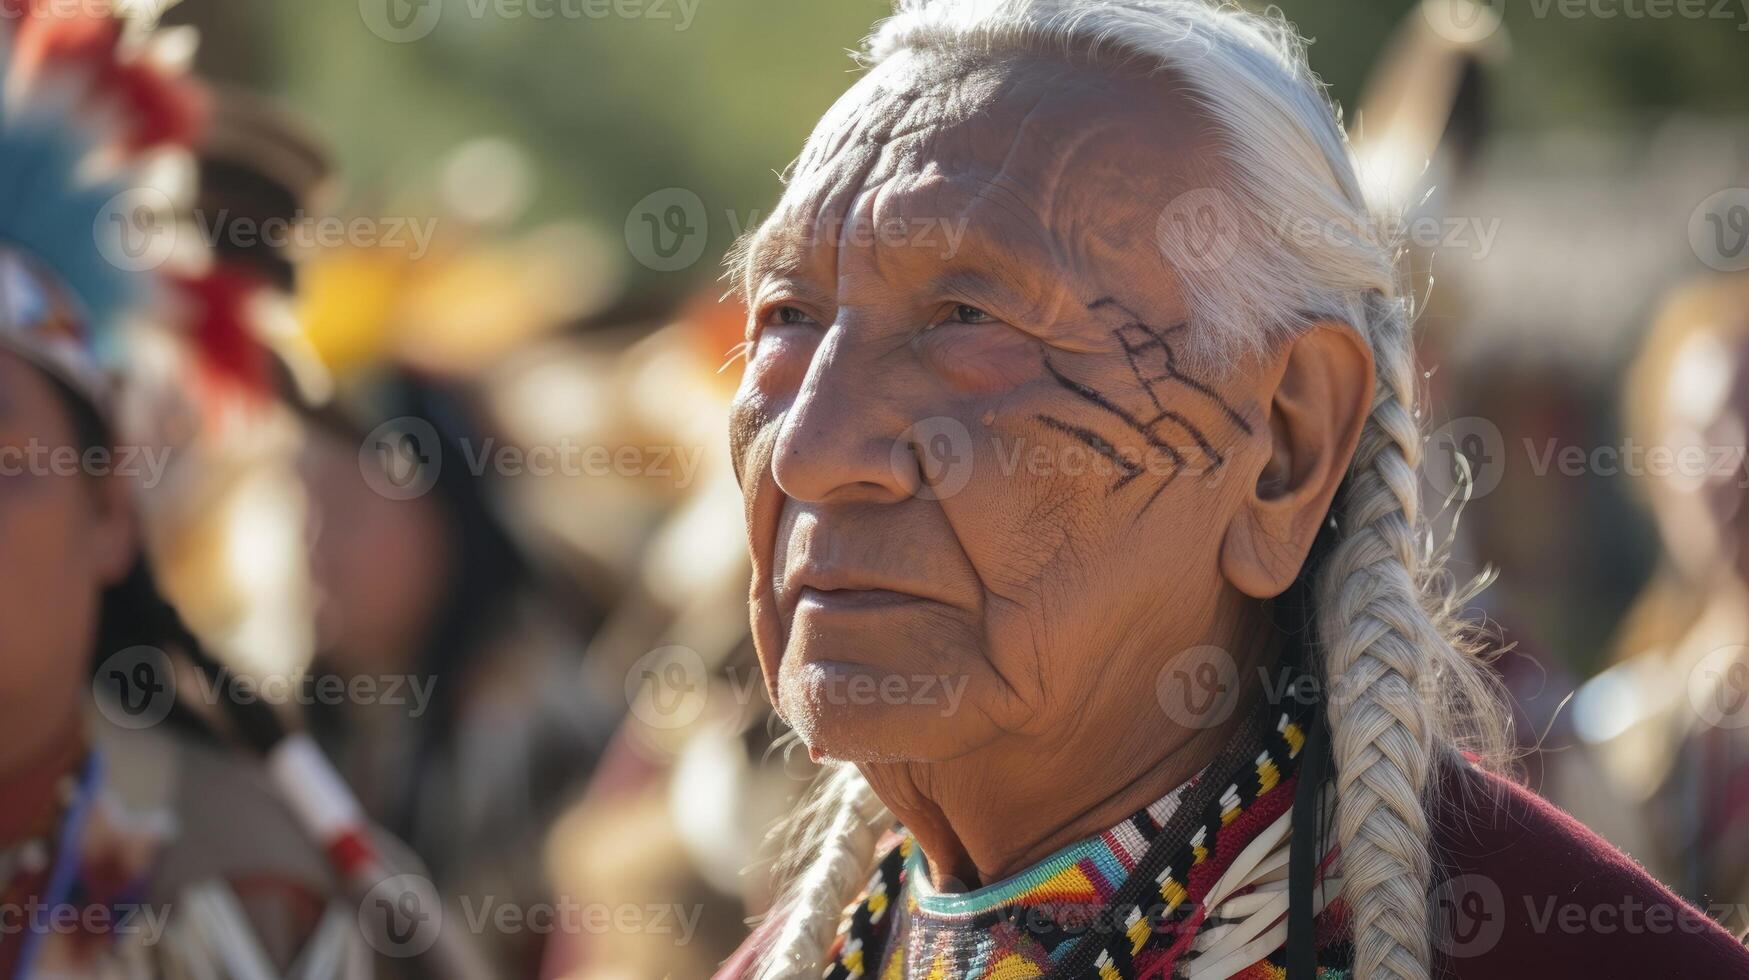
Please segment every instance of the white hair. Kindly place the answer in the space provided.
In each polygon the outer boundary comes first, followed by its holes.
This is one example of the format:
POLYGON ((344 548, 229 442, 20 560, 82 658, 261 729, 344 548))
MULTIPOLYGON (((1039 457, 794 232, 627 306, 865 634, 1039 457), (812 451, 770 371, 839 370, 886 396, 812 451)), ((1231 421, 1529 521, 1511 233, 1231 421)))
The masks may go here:
MULTIPOLYGON (((1187 293, 1201 357, 1226 357, 1291 339, 1313 322, 1330 319, 1349 325, 1370 345, 1376 365, 1375 397, 1333 512, 1335 538, 1313 581, 1320 658, 1336 778, 1337 828, 1359 980, 1429 977, 1431 956, 1427 903, 1433 872, 1429 812, 1436 754, 1462 748, 1490 762, 1503 758, 1508 730, 1489 675, 1460 640, 1456 609, 1469 594, 1455 591, 1432 547, 1419 506, 1417 469, 1421 454, 1409 304, 1400 280, 1396 244, 1371 230, 1394 226, 1369 208, 1336 111, 1306 61, 1302 42, 1284 19, 1199 0, 896 0, 895 15, 876 27, 865 54, 873 64, 903 52, 957 58, 1027 53, 1088 65, 1171 72, 1212 124, 1224 173, 1212 191, 1230 253, 1216 263, 1174 252, 1187 246, 1175 234, 1161 234, 1161 245, 1187 293), (1315 234, 1280 235, 1282 228, 1313 229, 1315 234)), ((818 974, 841 915, 873 869, 876 831, 893 820, 852 766, 839 764, 788 830, 794 873, 775 913, 784 919, 761 958, 761 980, 818 974)))

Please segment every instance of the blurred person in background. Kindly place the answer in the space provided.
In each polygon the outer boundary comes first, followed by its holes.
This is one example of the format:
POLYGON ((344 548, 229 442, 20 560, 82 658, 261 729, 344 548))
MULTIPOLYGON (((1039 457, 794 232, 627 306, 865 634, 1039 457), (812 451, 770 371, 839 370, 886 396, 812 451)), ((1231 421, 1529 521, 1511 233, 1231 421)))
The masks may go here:
POLYGON ((163 214, 128 205, 182 196, 177 184, 147 184, 144 162, 185 159, 203 115, 201 91, 175 74, 175 55, 190 39, 152 33, 149 18, 125 21, 84 10, 40 15, 11 11, 0 41, 0 437, 8 468, 0 485, 0 655, 8 669, 0 703, 0 888, 7 919, 0 937, 0 976, 232 976, 272 969, 290 976, 359 976, 366 967, 352 908, 335 900, 340 888, 323 856, 258 766, 231 746, 233 687, 198 696, 222 675, 158 587, 143 543, 137 484, 163 473, 169 446, 137 443, 129 433, 152 427, 126 410, 124 375, 157 321, 178 317, 161 304, 171 280, 132 248, 163 214))
MULTIPOLYGON (((1579 732, 1598 749, 1623 806, 1621 813, 1595 815, 1600 827, 1619 828, 1620 843, 1693 901, 1709 907, 1742 909, 1749 900, 1749 459, 1749 273, 1689 282, 1667 297, 1628 372, 1625 399, 1628 438, 1645 452, 1646 473, 1636 482, 1657 526, 1662 547, 1653 575, 1624 620, 1610 667, 1582 686, 1572 706, 1579 732)), ((1749 928, 1734 916, 1733 929, 1749 928)))
POLYGON ((1278 18, 1194 1, 905 2, 870 38, 864 77, 821 118, 770 217, 734 258, 749 311, 749 360, 729 425, 750 535, 752 631, 770 698, 828 774, 793 822, 790 888, 723 977, 1188 977, 1742 975, 1749 956, 1732 938, 1566 814, 1498 775, 1511 735, 1492 682, 1453 620, 1463 602, 1429 544, 1416 473, 1423 446, 1410 314, 1389 240, 1342 233, 1374 222, 1349 149, 1293 30, 1278 18), (1524 910, 1654 910, 1672 929, 1550 929, 1524 910), (871 233, 950 216, 965 222, 965 245, 946 254, 871 233), (964 703, 943 704, 942 682, 961 683, 964 703), (1038 464, 1003 466, 1015 445, 1038 464))
POLYGON ((595 930, 554 937, 543 975, 581 978, 706 977, 743 940, 746 919, 769 908, 767 830, 803 791, 816 768, 793 743, 782 744, 759 680, 745 613, 748 557, 740 540, 722 538, 719 529, 738 521, 742 503, 721 438, 737 376, 733 369, 746 320, 743 305, 714 287, 691 297, 671 323, 629 341, 622 330, 529 353, 525 367, 500 380, 505 402, 523 427, 646 462, 636 471, 590 476, 522 495, 527 508, 555 507, 551 523, 619 581, 619 592, 591 646, 591 659, 622 688, 629 707, 585 795, 558 826, 548 852, 566 894, 619 907, 672 909, 664 928, 595 930), (592 513, 613 512, 614 522, 580 520, 592 513), (561 391, 587 404, 556 412, 567 401, 561 391))
MULTIPOLYGON (((315 593, 315 672, 384 694, 313 706, 311 730, 377 820, 412 847, 456 916, 509 906, 525 914, 558 899, 545 859, 550 826, 579 795, 624 708, 619 693, 597 685, 582 656, 600 613, 590 595, 537 563, 504 517, 496 455, 508 442, 488 419, 476 381, 440 375, 385 359, 354 368, 333 403, 304 408, 298 471, 307 498, 309 569, 315 593)), ((534 976, 549 936, 533 930, 488 931, 480 938, 506 975, 534 976)), ((339 274, 331 268, 315 270, 316 279, 339 274)))

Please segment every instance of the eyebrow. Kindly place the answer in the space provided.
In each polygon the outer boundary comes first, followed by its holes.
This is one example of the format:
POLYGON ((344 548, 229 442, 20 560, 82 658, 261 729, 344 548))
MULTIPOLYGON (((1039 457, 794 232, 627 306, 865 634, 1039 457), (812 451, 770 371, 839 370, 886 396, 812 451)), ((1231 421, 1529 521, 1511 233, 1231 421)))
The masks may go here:
POLYGON ((1007 274, 991 270, 986 263, 974 266, 947 269, 930 281, 929 287, 933 292, 965 296, 969 300, 995 293, 1000 295, 991 298, 1005 298, 1025 304, 1035 316, 1038 307, 1037 298, 1024 289, 1024 283, 1007 274))
POLYGON ((783 275, 792 275, 806 264, 806 258, 811 252, 804 241, 798 241, 786 228, 767 226, 753 231, 742 248, 739 265, 744 284, 750 289, 756 287, 764 280, 783 275))
MULTIPOLYGON (((962 296, 967 302, 1004 299, 1024 306, 1030 317, 1043 320, 1050 307, 1036 285, 1040 277, 1025 275, 1018 267, 1034 264, 1025 252, 993 236, 977 234, 967 228, 952 255, 932 257, 937 268, 931 275, 916 277, 928 293, 962 296)), ((751 298, 767 283, 776 280, 806 281, 826 273, 831 288, 836 290, 839 278, 836 267, 828 271, 818 257, 825 245, 790 231, 775 231, 749 248, 742 265, 743 285, 751 298)), ((939 240, 936 245, 910 246, 931 250, 947 245, 939 240)), ((929 232, 939 237, 943 232, 937 227, 929 232)))

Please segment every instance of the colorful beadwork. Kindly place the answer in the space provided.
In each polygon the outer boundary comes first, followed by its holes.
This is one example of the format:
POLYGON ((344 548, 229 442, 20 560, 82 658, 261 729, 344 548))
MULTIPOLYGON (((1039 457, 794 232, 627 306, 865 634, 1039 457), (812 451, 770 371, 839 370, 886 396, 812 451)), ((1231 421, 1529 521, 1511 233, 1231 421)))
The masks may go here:
MULTIPOLYGON (((1248 841, 1291 809, 1309 712, 1299 706, 1273 715, 1274 725, 1257 724, 1263 748, 1250 762, 1227 774, 1221 790, 1191 794, 1192 788, 1223 775, 1208 771, 1104 833, 1066 848, 1011 879, 966 893, 940 893, 931 885, 922 853, 914 838, 901 832, 883 856, 866 889, 845 919, 823 975, 828 980, 875 976, 885 980, 1013 980, 1045 976, 1085 941, 1101 944, 1077 977, 1117 980, 1179 976, 1195 957, 1191 946, 1198 931, 1217 925, 1199 902, 1248 841), (1175 847, 1162 836, 1188 794, 1207 801, 1200 819, 1175 847), (1142 903, 1113 906, 1114 898, 1145 862, 1159 869, 1142 903)), ((1320 980, 1340 980, 1347 976, 1349 951, 1344 931, 1320 929, 1320 980)), ((1286 976, 1274 955, 1234 975, 1248 980, 1286 976)), ((1320 918, 1340 920, 1343 912, 1339 899, 1320 918)))

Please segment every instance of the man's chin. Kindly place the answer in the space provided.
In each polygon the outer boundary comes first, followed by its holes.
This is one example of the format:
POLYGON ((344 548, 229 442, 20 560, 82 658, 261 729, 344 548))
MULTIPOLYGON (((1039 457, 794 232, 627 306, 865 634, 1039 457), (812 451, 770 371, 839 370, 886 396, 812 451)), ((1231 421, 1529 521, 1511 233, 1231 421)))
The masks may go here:
POLYGON ((830 724, 797 729, 812 761, 817 763, 830 762, 861 764, 886 764, 935 761, 934 754, 918 744, 917 738, 897 739, 868 733, 861 725, 830 724))
POLYGON ((780 684, 781 714, 807 747, 813 760, 863 763, 928 762, 946 760, 965 753, 968 741, 983 741, 979 732, 966 731, 968 723, 983 720, 976 715, 967 715, 960 699, 965 685, 953 688, 951 679, 936 679, 924 683, 902 674, 858 664, 814 662, 802 666, 780 684))

